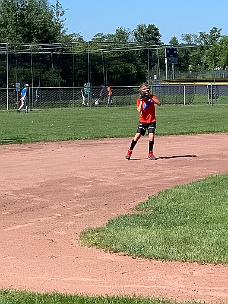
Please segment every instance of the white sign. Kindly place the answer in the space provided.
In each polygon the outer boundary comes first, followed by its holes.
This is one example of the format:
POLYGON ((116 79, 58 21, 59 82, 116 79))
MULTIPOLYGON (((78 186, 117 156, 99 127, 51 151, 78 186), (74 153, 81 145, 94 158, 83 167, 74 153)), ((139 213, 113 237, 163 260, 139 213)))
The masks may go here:
POLYGON ((15 85, 17 93, 18 92, 20 91, 20 83, 16 83, 15 85))

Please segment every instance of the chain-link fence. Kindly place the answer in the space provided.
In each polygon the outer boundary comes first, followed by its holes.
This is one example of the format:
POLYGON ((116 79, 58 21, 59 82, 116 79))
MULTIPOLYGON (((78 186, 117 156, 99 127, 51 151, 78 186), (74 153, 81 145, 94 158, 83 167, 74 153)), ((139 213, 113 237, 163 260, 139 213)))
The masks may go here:
MULTIPOLYGON (((124 106, 135 105, 138 95, 138 87, 134 86, 119 87, 115 86, 111 88, 113 94, 109 97, 107 87, 89 87, 88 95, 84 101, 81 87, 49 87, 29 88, 29 98, 30 110, 36 109, 68 107, 82 107, 86 105, 90 107, 97 106, 97 107, 108 106, 124 106)), ((204 103, 217 104, 221 103, 228 104, 228 85, 217 85, 213 84, 205 85, 189 85, 157 84, 151 85, 151 92, 158 97, 162 104, 200 104, 204 103)), ((20 99, 20 91, 13 88, 6 89, 4 88, 0 89, 0 109, 7 110, 16 109, 20 99)))
POLYGON ((7 88, 16 83, 29 83, 31 87, 74 87, 83 85, 84 81, 89 82, 94 86, 102 84, 116 86, 133 86, 145 81, 151 85, 156 81, 173 81, 193 83, 205 81, 207 82, 228 81, 228 69, 216 66, 214 61, 205 63, 206 54, 213 54, 213 48, 208 46, 204 48, 197 46, 182 45, 175 48, 164 45, 152 45, 149 43, 130 43, 93 42, 81 42, 46 44, 16 44, 0 43, 0 87, 7 88), (170 57, 167 50, 176 50, 176 57, 170 57))

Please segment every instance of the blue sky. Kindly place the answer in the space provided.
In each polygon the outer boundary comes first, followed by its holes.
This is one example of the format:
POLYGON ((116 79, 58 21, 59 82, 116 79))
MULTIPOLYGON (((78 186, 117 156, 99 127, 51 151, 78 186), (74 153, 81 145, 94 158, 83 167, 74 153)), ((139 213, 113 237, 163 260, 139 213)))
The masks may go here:
MULTIPOLYGON (((90 40, 98 33, 109 34, 114 34, 118 27, 122 27, 126 29, 134 30, 140 24, 153 24, 158 28, 161 35, 161 41, 168 44, 171 37, 176 36, 180 43, 182 34, 199 34, 199 32, 204 32, 209 33, 212 27, 222 28, 221 35, 228 35, 228 24, 227 20, 228 8, 228 0, 216 0, 212 1, 206 0, 155 0, 146 0, 142 1, 130 0, 114 0, 110 1, 100 0, 88 0, 84 1, 74 0, 59 0, 65 12, 65 28, 68 28, 67 33, 80 33, 86 41, 90 40)), ((55 4, 57 0, 49 0, 49 4, 55 4)))

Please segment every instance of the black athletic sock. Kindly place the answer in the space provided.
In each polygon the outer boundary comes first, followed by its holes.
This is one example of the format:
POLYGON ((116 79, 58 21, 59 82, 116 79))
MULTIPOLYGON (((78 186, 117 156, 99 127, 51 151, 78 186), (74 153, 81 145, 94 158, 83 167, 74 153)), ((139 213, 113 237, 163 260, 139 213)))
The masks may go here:
POLYGON ((137 142, 138 141, 132 140, 130 147, 129 151, 130 150, 133 150, 137 142))
POLYGON ((154 141, 149 141, 149 152, 152 152, 153 151, 154 141))

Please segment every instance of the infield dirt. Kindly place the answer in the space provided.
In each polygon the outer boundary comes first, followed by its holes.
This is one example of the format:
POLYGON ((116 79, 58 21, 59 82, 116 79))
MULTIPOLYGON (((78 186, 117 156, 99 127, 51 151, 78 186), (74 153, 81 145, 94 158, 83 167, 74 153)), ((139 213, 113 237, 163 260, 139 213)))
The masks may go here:
POLYGON ((95 141, 78 141, 0 146, 1 188, 0 198, 1 214, 0 287, 41 292, 56 291, 63 293, 70 293, 94 295, 136 295, 162 297, 183 301, 192 300, 210 302, 228 302, 228 266, 222 265, 152 261, 115 254, 111 254, 94 248, 82 247, 78 241, 78 235, 84 228, 101 226, 111 218, 124 214, 131 213, 133 206, 164 189, 198 180, 212 174, 228 173, 228 133, 203 135, 155 137, 155 149, 156 161, 147 161, 147 138, 142 138, 137 145, 130 161, 124 159, 131 139, 107 139, 95 141))

